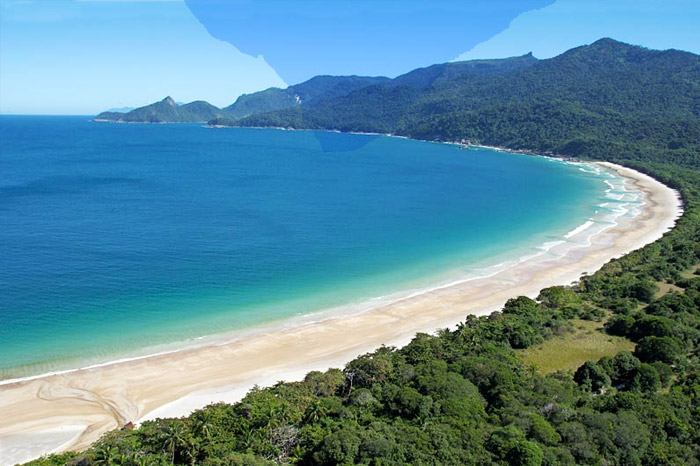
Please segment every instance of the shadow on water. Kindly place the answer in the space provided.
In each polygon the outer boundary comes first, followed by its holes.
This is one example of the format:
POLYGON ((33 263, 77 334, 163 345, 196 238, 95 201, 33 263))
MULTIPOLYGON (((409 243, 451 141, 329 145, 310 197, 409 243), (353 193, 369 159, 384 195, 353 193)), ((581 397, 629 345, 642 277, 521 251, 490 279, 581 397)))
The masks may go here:
POLYGON ((380 135, 366 134, 361 135, 326 131, 313 131, 312 134, 319 142, 324 153, 335 152, 351 152, 362 148, 381 136, 380 135))

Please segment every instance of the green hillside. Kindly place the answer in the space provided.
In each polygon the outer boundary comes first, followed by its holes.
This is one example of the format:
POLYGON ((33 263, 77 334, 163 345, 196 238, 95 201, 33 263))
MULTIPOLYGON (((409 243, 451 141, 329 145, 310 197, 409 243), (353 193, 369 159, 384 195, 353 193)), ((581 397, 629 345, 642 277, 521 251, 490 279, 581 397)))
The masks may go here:
POLYGON ((440 86, 450 86, 456 81, 468 83, 489 82, 497 76, 530 67, 538 61, 529 54, 524 56, 505 59, 468 61, 441 64, 415 70, 393 79, 360 88, 342 96, 324 98, 307 107, 288 108, 276 111, 256 114, 238 121, 229 121, 228 125, 239 126, 266 126, 374 132, 385 133, 395 133, 404 115, 409 112, 411 107, 440 86))
POLYGON ((307 81, 284 89, 272 88, 251 94, 245 94, 239 97, 234 104, 224 109, 225 114, 224 118, 214 124, 232 124, 237 120, 251 115, 281 110, 310 107, 323 100, 342 97, 357 89, 372 85, 389 81, 388 78, 378 77, 343 76, 317 76, 307 81))
POLYGON ((221 116, 223 114, 222 110, 204 101, 196 101, 182 105, 178 105, 171 97, 167 97, 159 102, 135 109, 126 113, 110 112, 103 112, 95 117, 95 121, 105 121, 131 123, 175 123, 198 122, 206 122, 221 116))
POLYGON ((162 123, 207 122, 215 120, 214 124, 232 124, 237 120, 255 114, 300 107, 310 107, 322 100, 342 97, 357 89, 380 83, 388 82, 389 78, 377 77, 343 76, 317 76, 305 82, 284 89, 272 88, 255 93, 242 95, 230 106, 220 109, 204 101, 197 101, 178 106, 172 98, 168 97, 162 101, 132 110, 126 113, 110 111, 104 112, 95 117, 95 121, 127 122, 134 123, 162 123))
POLYGON ((583 157, 641 159, 650 152, 660 151, 685 165, 698 165, 700 144, 700 57, 687 52, 650 50, 602 38, 593 44, 576 48, 552 59, 538 60, 527 56, 503 61, 490 72, 475 72, 490 62, 440 65, 449 69, 470 65, 467 72, 442 73, 439 79, 409 79, 413 77, 432 76, 430 68, 414 71, 385 84, 359 89, 343 97, 326 100, 311 108, 273 112, 249 117, 233 124, 244 126, 270 126, 392 133, 421 139, 453 141, 464 140, 490 145, 583 157))

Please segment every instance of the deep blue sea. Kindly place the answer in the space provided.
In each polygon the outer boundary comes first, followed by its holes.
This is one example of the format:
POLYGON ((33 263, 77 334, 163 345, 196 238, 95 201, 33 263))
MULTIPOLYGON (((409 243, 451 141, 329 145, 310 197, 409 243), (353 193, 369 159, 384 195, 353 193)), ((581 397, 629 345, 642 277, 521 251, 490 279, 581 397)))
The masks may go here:
POLYGON ((448 277, 448 271, 468 271, 511 255, 521 254, 553 238, 559 238, 591 217, 606 187, 598 176, 583 172, 576 166, 543 158, 381 136, 254 129, 211 129, 198 124, 144 125, 93 123, 86 117, 0 116, 0 379, 25 376, 138 354, 156 347, 366 300, 398 291, 424 287, 448 277))

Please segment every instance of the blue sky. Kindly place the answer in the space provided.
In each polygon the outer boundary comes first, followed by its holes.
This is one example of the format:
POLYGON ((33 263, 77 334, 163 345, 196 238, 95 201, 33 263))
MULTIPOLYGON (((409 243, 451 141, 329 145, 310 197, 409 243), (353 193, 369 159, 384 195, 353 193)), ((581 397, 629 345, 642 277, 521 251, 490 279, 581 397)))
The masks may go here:
POLYGON ((271 86, 285 86, 284 82, 262 57, 255 57, 241 53, 232 45, 211 37, 182 1, 144 1, 0 0, 0 112, 38 114, 93 114, 112 107, 140 106, 171 95, 178 101, 207 100, 216 105, 229 105, 240 93, 253 92, 271 86))
POLYGON ((448 61, 507 28, 512 20, 522 13, 552 4, 553 0, 294 0, 185 0, 191 11, 213 36, 233 44, 242 51, 254 55, 263 54, 286 82, 297 83, 319 74, 346 75, 351 74, 396 76, 421 66, 448 61))
POLYGON ((549 58, 577 46, 593 42, 602 37, 611 37, 617 40, 656 49, 676 48, 700 54, 700 0, 559 0, 544 9, 524 13, 514 20, 507 29, 459 56, 458 59, 497 58, 524 54, 532 51, 537 58, 549 58))
POLYGON ((549 58, 568 49, 606 36, 654 48, 678 48, 700 54, 700 0, 355 0, 351 1, 293 0, 0 0, 0 113, 49 114, 93 114, 111 107, 140 106, 170 95, 178 101, 205 100, 224 107, 242 93, 298 82, 317 74, 356 74, 396 76, 413 68, 456 59, 485 58, 519 55, 532 51, 539 58, 549 58))

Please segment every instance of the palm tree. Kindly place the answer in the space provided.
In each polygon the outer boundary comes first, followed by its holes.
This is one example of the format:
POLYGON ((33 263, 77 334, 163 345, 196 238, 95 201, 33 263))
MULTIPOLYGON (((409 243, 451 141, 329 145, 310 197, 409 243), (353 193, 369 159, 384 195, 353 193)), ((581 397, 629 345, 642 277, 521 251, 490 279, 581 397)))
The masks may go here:
POLYGON ((307 409, 305 415, 305 421, 311 423, 315 423, 326 416, 328 410, 318 401, 314 401, 307 409))
POLYGON ((198 457, 200 450, 200 445, 196 438, 190 434, 185 437, 184 442, 184 454, 189 460, 191 466, 194 466, 198 457))
POLYGON ((171 453, 171 462, 174 463, 177 449, 185 443, 186 431, 186 427, 182 421, 177 420, 171 423, 170 423, 164 433, 163 442, 163 448, 171 453))
POLYGON ((476 349, 480 346, 478 340, 477 335, 475 331, 475 327, 477 322, 473 315, 469 315, 466 321, 458 324, 457 329, 457 334, 460 338, 468 347, 472 349, 476 349))
POLYGON ((123 454, 119 456, 117 464, 121 466, 149 466, 149 459, 144 452, 133 452, 129 455, 123 454))
POLYGON ((194 428, 193 430, 198 437, 204 437, 208 441, 210 441, 213 432, 216 428, 212 420, 212 415, 205 411, 198 414, 195 420, 194 428))
POLYGON ((93 464, 100 466, 116 466, 117 463, 118 451, 115 447, 108 445, 104 445, 97 450, 91 455, 93 464))
POLYGON ((294 448, 289 457, 288 460, 290 463, 295 464, 301 461, 304 455, 304 451, 303 450, 299 444, 298 444, 294 446, 294 448))

